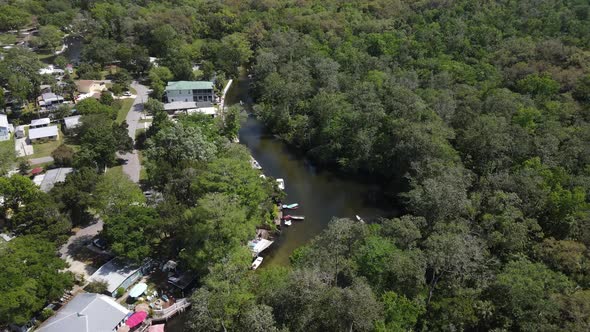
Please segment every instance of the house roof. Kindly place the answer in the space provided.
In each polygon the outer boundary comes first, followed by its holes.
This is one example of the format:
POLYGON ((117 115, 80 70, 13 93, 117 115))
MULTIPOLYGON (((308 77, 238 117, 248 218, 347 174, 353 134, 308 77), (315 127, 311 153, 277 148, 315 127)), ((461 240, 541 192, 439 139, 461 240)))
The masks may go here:
POLYGON ((47 320, 37 331, 48 332, 94 332, 113 331, 122 320, 130 313, 129 310, 119 304, 113 299, 105 295, 90 293, 83 293, 77 295, 63 307, 52 317, 47 320))
POLYGON ((164 104, 164 109, 167 111, 187 111, 188 114, 194 113, 199 113, 212 115, 216 114, 216 108, 211 106, 211 102, 197 102, 191 101, 187 102, 181 101, 177 101, 173 102, 164 104))
POLYGON ((50 124, 50 118, 42 118, 38 119, 35 119, 31 120, 30 126, 33 126, 46 125, 50 124))
POLYGON ((58 136, 58 127, 56 126, 51 126, 47 127, 44 127, 29 129, 29 139, 36 139, 50 137, 54 136, 58 136))
POLYGON ((204 89, 211 89, 215 88, 213 82, 207 81, 172 81, 168 83, 166 87, 166 91, 177 90, 183 90, 204 89))
POLYGON ((107 290, 111 293, 115 292, 120 285, 129 277, 139 270, 138 266, 132 267, 127 265, 120 261, 115 258, 105 264, 98 269, 90 278, 93 281, 106 281, 108 285, 107 290))
MULTIPOLYGON (((66 176, 73 171, 73 168, 58 168, 52 169, 47 171, 43 176, 39 185, 41 190, 44 192, 48 192, 54 187, 56 183, 65 182, 66 176)), ((35 179, 38 177, 35 177, 34 181, 35 183, 35 179)))
POLYGON ((66 117, 63 119, 66 128, 71 129, 76 127, 80 125, 81 124, 80 120, 81 116, 80 115, 76 115, 74 116, 66 117))
POLYGON ((93 80, 79 80, 75 81, 75 83, 78 88, 83 87, 89 87, 96 83, 99 84, 101 84, 101 82, 97 82, 93 80))
POLYGON ((7 116, 4 114, 0 114, 0 127, 8 127, 8 123, 7 116))

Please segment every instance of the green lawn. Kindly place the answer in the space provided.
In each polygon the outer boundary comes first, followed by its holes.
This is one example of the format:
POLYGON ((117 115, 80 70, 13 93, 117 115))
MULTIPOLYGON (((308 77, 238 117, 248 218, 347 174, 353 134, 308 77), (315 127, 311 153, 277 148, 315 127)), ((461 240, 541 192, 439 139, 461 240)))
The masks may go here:
POLYGON ((134 99, 130 98, 125 98, 127 99, 121 99, 122 103, 121 108, 118 110, 117 119, 116 118, 117 123, 122 123, 126 118, 128 113, 133 105, 134 99))
POLYGON ((64 137, 63 133, 58 129, 59 137, 57 140, 44 142, 45 143, 33 143, 34 153, 33 155, 28 156, 29 159, 33 158, 37 158, 50 156, 53 151, 63 143, 64 137))

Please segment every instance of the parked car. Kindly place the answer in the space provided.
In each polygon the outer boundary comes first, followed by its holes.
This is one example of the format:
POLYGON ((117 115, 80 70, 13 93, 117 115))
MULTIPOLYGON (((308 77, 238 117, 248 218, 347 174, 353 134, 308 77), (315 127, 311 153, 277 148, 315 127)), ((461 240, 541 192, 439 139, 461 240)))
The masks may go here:
POLYGON ((123 94, 123 96, 131 96, 132 95, 131 92, 127 91, 126 90, 123 94))
POLYGON ((92 241, 93 245, 97 247, 102 250, 105 250, 107 246, 107 244, 105 240, 100 238, 98 238, 92 241))

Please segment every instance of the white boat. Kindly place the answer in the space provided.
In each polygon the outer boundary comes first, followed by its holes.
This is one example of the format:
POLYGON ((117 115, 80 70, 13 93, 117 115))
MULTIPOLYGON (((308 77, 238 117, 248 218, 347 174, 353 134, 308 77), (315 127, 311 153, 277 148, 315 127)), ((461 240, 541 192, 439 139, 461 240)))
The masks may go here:
POLYGON ((359 221, 361 223, 365 223, 365 222, 359 215, 355 215, 355 216, 358 222, 359 221))
POLYGON ((252 270, 256 270, 261 264, 263 260, 263 257, 260 257, 260 256, 256 258, 253 262, 251 266, 252 270))
POLYGON ((261 170, 262 168, 258 162, 259 161, 255 160, 252 156, 251 158, 251 162, 252 168, 256 169, 261 170))
POLYGON ((282 205, 282 209, 296 209, 300 206, 299 205, 298 203, 295 203, 291 204, 284 204, 282 205))
POLYGON ((285 183, 284 179, 280 178, 276 179, 277 184, 279 189, 282 190, 286 189, 285 188, 285 183))
POLYGON ((284 223, 285 226, 290 226, 292 225, 292 221, 290 220, 285 220, 284 223))

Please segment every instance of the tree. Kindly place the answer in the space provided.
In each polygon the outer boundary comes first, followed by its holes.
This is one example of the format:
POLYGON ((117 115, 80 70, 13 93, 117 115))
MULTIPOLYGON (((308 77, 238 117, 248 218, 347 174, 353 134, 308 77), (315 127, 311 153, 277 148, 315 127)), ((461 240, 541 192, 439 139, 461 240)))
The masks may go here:
MULTIPOLYGON (((136 262, 140 262, 147 257, 151 257, 156 250, 160 241, 160 227, 159 216, 153 208, 127 205, 123 207, 115 214, 110 214, 105 220, 105 227, 101 233, 110 245, 111 250, 118 256, 124 257, 136 262)), ((100 190, 100 183, 97 189, 100 190)))
POLYGON ((152 116, 154 116, 159 113, 164 111, 164 107, 162 103, 158 100, 153 98, 149 98, 144 104, 144 109, 146 113, 152 116))
POLYGON ((59 272, 66 268, 66 262, 56 256, 54 244, 38 237, 26 235, 18 237, 8 243, 5 248, 1 248, 0 261, 0 285, 0 291, 3 295, 3 299, 0 303, 0 324, 5 325, 14 323, 19 325, 27 323, 33 315, 43 308, 47 302, 59 299, 65 290, 73 285, 73 279, 70 273, 59 272))
POLYGON ((25 209, 20 210, 11 217, 11 224, 15 225, 13 231, 17 234, 26 234, 35 235, 46 239, 52 242, 61 244, 66 242, 69 233, 71 229, 71 223, 65 216, 61 214, 55 202, 46 193, 39 193, 39 197, 33 201, 28 203, 25 209))
POLYGON ((102 176, 96 185, 94 192, 95 203, 94 206, 101 212, 103 216, 115 216, 124 211, 130 206, 136 204, 140 204, 145 202, 145 197, 139 187, 129 179, 127 175, 119 172, 108 172, 103 176, 102 176))
POLYGON ((5 219, 6 215, 9 210, 15 213, 19 213, 20 209, 33 202, 41 195, 41 191, 39 189, 29 178, 19 175, 13 175, 9 178, 4 177, 0 178, 0 195, 4 198, 0 206, 0 215, 5 219))
POLYGON ((108 106, 112 106, 114 102, 114 100, 113 96, 110 92, 106 91, 102 91, 104 92, 101 92, 100 98, 99 100, 101 104, 108 106))
POLYGON ((183 161, 207 161, 212 159, 216 152, 216 146, 207 140, 199 127, 186 126, 179 122, 172 126, 166 127, 161 130, 155 135, 147 140, 148 147, 146 153, 150 161, 166 160, 173 165, 176 165, 183 161))
POLYGON ((89 44, 85 45, 83 49, 82 56, 83 60, 92 63, 96 63, 102 67, 114 61, 115 57, 116 44, 113 40, 109 39, 101 38, 93 38, 89 44))
POLYGON ((517 87, 521 92, 530 94, 537 97, 544 97, 546 98, 551 97, 559 91, 560 87, 559 83, 554 80, 549 76, 545 74, 541 75, 536 74, 532 74, 522 79, 517 82, 517 87))
POLYGON ((116 113, 113 108, 105 104, 100 102, 94 98, 85 98, 77 104, 76 108, 78 112, 82 115, 103 114, 111 118, 115 115, 116 117, 116 113))
POLYGON ((30 22, 30 16, 25 10, 9 5, 4 4, 0 6, 0 31, 3 31, 21 28, 30 22))
POLYGON ((94 293, 103 294, 107 291, 108 287, 108 283, 105 281, 91 281, 84 289, 85 291, 90 293, 94 293))
POLYGON ((559 307, 553 299, 554 295, 564 294, 573 288, 573 284, 564 275, 552 271, 542 264, 538 263, 533 263, 525 259, 521 259, 508 263, 497 277, 495 282, 490 286, 489 295, 499 312, 495 316, 495 327, 523 331, 557 330, 560 320, 559 307))
POLYGON ((393 292, 387 292, 382 295, 382 301, 384 305, 384 317, 383 321, 378 323, 376 329, 378 331, 408 331, 413 329, 417 322, 420 315, 424 313, 425 309, 423 304, 414 302, 411 301, 402 295, 399 295, 393 292))
POLYGON ((57 166, 61 166, 68 167, 72 165, 74 156, 74 150, 70 147, 64 144, 61 144, 58 148, 54 150, 51 154, 54 160, 54 162, 57 166))
POLYGON ((62 46, 63 32, 56 27, 51 25, 46 25, 48 26, 43 26, 39 29, 39 33, 38 37, 37 42, 40 48, 48 50, 53 51, 62 46))
POLYGON ((235 33, 221 38, 221 43, 217 55, 217 61, 216 63, 218 67, 230 76, 235 77, 238 72, 238 67, 248 62, 253 54, 250 44, 246 36, 241 33, 235 33))
POLYGON ((219 193, 208 193, 198 200, 195 208, 186 211, 184 218, 188 228, 184 235, 185 241, 185 249, 180 256, 188 263, 190 267, 198 271, 202 270, 210 262, 218 262, 230 252, 253 237, 258 221, 247 218, 247 211, 240 203, 239 199, 235 196, 219 193))
POLYGON ((154 81, 155 82, 160 82, 164 84, 173 79, 173 74, 170 70, 170 69, 164 66, 155 66, 150 69, 148 76, 153 86, 154 81))
MULTIPOLYGON (((133 147, 132 139, 128 136, 127 123, 116 124, 104 114, 92 114, 83 116, 79 134, 81 145, 80 151, 76 153, 74 164, 79 166, 92 167, 98 170, 102 170, 107 166, 112 166, 115 162, 115 152, 130 152, 133 147)), ((100 103, 96 102, 103 107, 100 103)))
POLYGON ((99 176, 95 170, 88 168, 81 168, 67 175, 65 182, 56 184, 50 193, 61 205, 61 211, 68 214, 74 225, 84 225, 95 217, 89 213, 89 208, 95 205, 94 190, 99 180, 99 176))
POLYGON ((8 171, 12 169, 16 159, 16 155, 14 147, 10 144, 0 144, 0 176, 5 176, 8 171))
POLYGON ((238 137, 238 132, 240 128, 240 110, 239 106, 235 105, 230 107, 223 113, 222 120, 222 134, 226 137, 231 141, 238 137))

